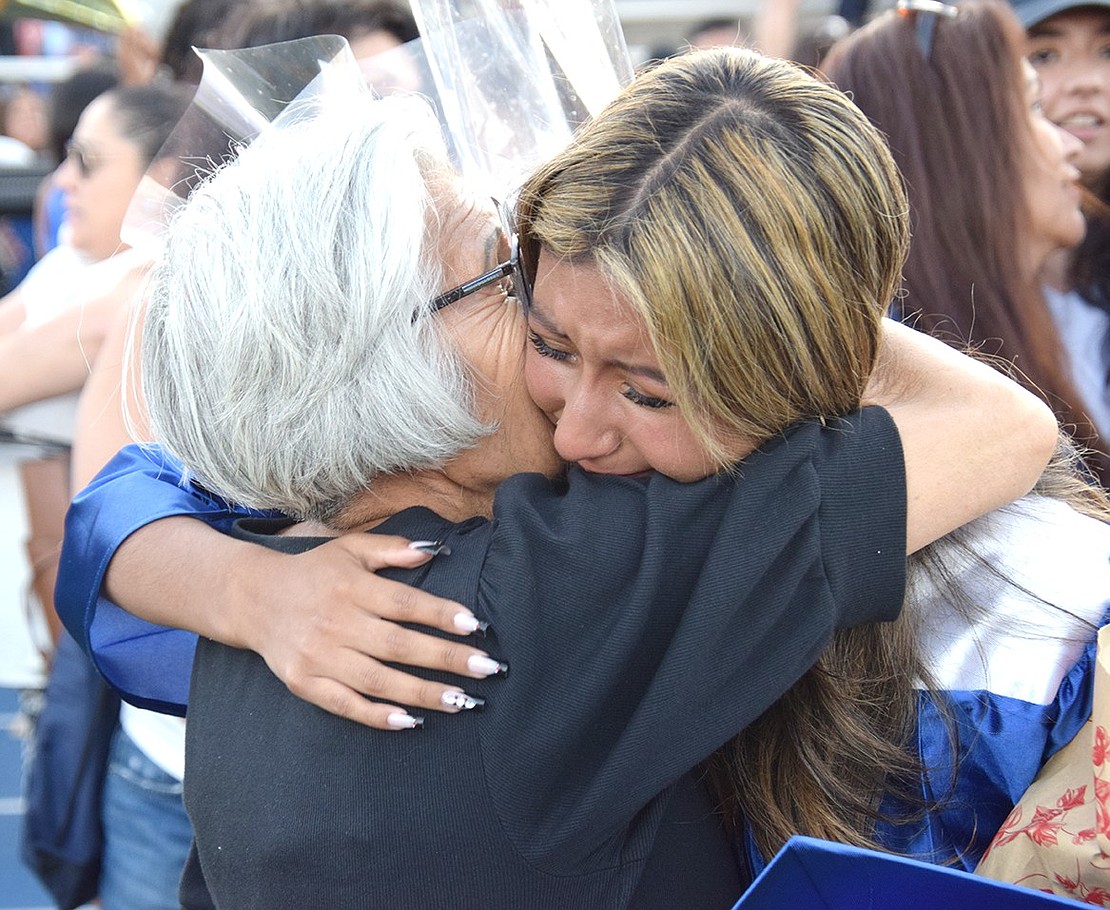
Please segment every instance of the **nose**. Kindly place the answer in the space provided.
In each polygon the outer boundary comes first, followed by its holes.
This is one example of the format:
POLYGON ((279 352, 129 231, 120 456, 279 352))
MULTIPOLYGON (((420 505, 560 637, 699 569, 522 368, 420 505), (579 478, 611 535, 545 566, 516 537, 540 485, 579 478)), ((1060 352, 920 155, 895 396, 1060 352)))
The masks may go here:
POLYGON ((621 435, 611 419, 599 389, 586 381, 577 381, 565 390, 567 394, 562 411, 558 413, 554 437, 556 451, 563 460, 571 462, 594 462, 606 458, 620 447, 621 435))

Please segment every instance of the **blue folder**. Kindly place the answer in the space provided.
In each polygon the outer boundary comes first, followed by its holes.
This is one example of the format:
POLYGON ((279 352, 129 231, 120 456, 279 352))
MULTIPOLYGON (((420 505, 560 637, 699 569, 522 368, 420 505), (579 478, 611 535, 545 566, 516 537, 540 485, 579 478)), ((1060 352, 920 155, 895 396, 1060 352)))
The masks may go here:
POLYGON ((732 910, 906 910, 907 906, 924 910, 1049 910, 1053 908, 1090 908, 1077 901, 980 877, 961 871, 849 846, 798 836, 791 838, 740 899, 732 910))

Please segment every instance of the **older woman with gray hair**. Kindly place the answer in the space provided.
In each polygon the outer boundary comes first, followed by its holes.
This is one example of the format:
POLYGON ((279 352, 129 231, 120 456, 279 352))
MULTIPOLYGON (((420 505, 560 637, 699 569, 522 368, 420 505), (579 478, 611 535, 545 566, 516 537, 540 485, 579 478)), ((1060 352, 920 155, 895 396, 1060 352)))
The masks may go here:
MULTIPOLYGON (((289 554, 352 544, 325 540, 343 530, 415 539, 436 558, 393 576, 455 605, 456 628, 487 627, 493 652, 472 676, 512 675, 465 692, 440 675, 420 695, 452 711, 486 708, 479 717, 422 719, 392 705, 376 721, 395 730, 425 726, 431 741, 384 735, 293 698, 260 654, 200 638, 192 680, 186 796, 198 847, 183 884, 184 905, 233 907, 622 906, 726 905, 740 892, 740 872, 695 767, 759 714, 810 666, 834 628, 895 617, 901 605, 905 553, 1029 488, 1050 452, 1055 426, 1047 411, 1014 385, 940 344, 881 320, 906 244, 904 195, 881 138, 840 94, 783 63, 739 53, 691 62, 712 86, 733 77, 788 91, 751 100, 799 115, 775 142, 807 145, 827 166, 782 177, 785 197, 822 190, 862 194, 844 218, 871 268, 843 268, 866 306, 829 304, 829 325, 856 335, 833 356, 866 359, 856 402, 882 337, 903 383, 884 373, 865 397, 886 404, 802 423, 760 443, 727 431, 715 418, 672 411, 689 465, 710 461, 688 423, 695 420, 740 467, 688 484, 640 469, 633 477, 571 468, 563 481, 548 422, 571 416, 538 409, 523 378, 525 347, 565 364, 537 343, 504 279, 524 298, 530 290, 488 204, 471 199, 450 172, 427 115, 401 98, 328 110, 260 138, 200 188, 175 222, 151 295, 144 334, 144 383, 156 434, 187 467, 212 518, 228 499, 307 520, 240 520, 235 536, 289 554), (839 141, 826 142, 811 131, 847 119, 839 141), (1002 451, 1016 455, 1012 472, 993 470, 1002 451), (984 409, 1000 433, 983 433, 984 409)), ((543 254, 532 313, 546 335, 606 346, 612 338, 577 336, 581 306, 603 308, 611 328, 646 343, 636 314, 585 265, 543 254)), ((145 457, 156 473, 160 455, 124 454, 77 507, 72 527, 145 457)), ((775 253, 791 276, 805 275, 797 237, 782 235, 775 253)), ((110 646, 98 655, 109 676, 143 655, 110 646)), ((650 351, 621 369, 657 384, 650 351)), ((160 615, 206 631, 204 620, 172 606, 160 615)), ((742 134, 743 121, 725 118, 709 126, 742 134)), ((369 693, 395 690, 363 675, 369 693)), ((66 617, 85 636, 84 610, 66 617)), ((722 318, 749 318, 721 303, 722 318)), ((289 635, 284 612, 268 619, 289 635)), ((665 410, 625 395, 628 406, 665 410)), ((815 232, 815 247, 841 249, 815 232)), ((163 669, 146 665, 152 688, 163 669)))

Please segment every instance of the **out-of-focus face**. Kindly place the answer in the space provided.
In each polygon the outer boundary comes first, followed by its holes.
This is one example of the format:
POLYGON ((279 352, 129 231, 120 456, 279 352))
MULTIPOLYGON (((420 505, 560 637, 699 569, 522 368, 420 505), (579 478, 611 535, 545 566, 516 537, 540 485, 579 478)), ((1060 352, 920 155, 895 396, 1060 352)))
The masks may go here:
POLYGON ((1076 163, 1088 185, 1110 173, 1110 9, 1086 7, 1060 13, 1031 28, 1028 34, 1028 57, 1041 79, 1045 115, 1054 123, 1066 130, 1083 144, 1076 163))
POLYGON ((70 153, 58 169, 57 181, 64 194, 69 240, 76 249, 95 260, 106 258, 116 252, 120 245, 119 235, 125 212, 145 170, 145 165, 137 145, 121 136, 117 129, 112 100, 101 97, 93 101, 81 115, 71 141, 70 153))
POLYGON ((48 145, 48 126, 46 112, 46 103, 41 95, 33 90, 25 88, 20 90, 9 100, 5 113, 4 133, 22 142, 34 151, 40 151, 48 145))
MULTIPOLYGON (((482 420, 498 423, 498 431, 474 448, 452 459, 447 471, 470 489, 490 490, 513 473, 537 472, 556 477, 564 468, 552 445, 552 429, 546 417, 529 396, 524 379, 526 324, 517 299, 510 297, 500 285, 495 284, 459 300, 427 318, 441 320, 474 373, 476 395, 482 420)), ((491 201, 478 201, 465 197, 443 218, 444 292, 487 272, 508 257, 508 244, 491 201)))
MULTIPOLYGON (((655 470, 683 483, 700 479, 719 469, 674 402, 641 318, 611 287, 595 265, 564 263, 541 249, 528 325, 527 383, 532 397, 555 426, 555 445, 560 457, 594 473, 634 476, 655 470)), ((740 459, 755 447, 750 441, 738 441, 729 447, 732 461, 740 459)))
POLYGON ((1058 249, 1072 247, 1082 240, 1086 227, 1081 208, 1080 174, 1076 163, 1082 151, 1082 145, 1079 139, 1054 124, 1042 112, 1039 81, 1033 69, 1026 63, 1026 95, 1033 140, 1032 152, 1025 168, 1026 197, 1031 219, 1029 243, 1031 266, 1038 269, 1048 255, 1058 249))
POLYGON ((378 29, 357 37, 350 37, 349 42, 353 54, 357 60, 367 59, 400 46, 401 42, 390 32, 378 29))

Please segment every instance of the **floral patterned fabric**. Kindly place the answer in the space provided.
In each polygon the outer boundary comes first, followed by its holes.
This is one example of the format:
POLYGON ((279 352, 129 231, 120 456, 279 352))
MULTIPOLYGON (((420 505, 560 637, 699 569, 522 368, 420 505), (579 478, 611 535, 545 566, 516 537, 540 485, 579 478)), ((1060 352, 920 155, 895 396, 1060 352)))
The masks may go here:
POLYGON ((976 871, 985 876, 1073 898, 1090 905, 1110 908, 1110 721, 1110 628, 1099 632, 1098 657, 1095 667, 1093 715, 1072 741, 1046 764, 1044 769, 1015 806, 996 835, 976 871))

